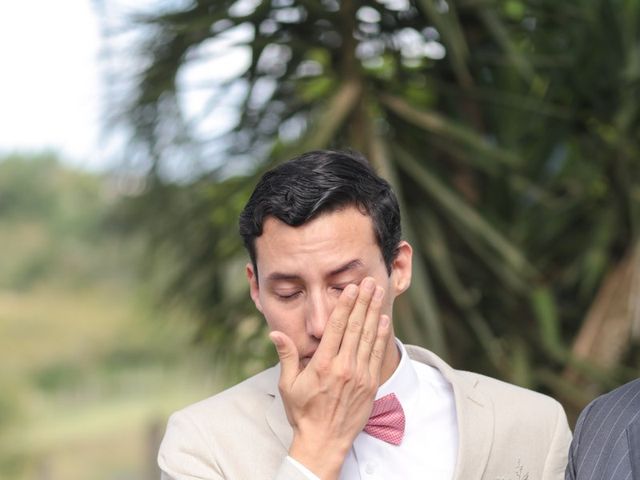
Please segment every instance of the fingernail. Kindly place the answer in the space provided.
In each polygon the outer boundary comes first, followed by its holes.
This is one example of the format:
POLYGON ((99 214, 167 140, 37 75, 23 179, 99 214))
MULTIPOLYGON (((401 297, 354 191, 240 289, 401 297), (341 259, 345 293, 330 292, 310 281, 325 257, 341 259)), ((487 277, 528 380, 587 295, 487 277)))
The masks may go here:
POLYGON ((357 286, 353 284, 348 284, 344 291, 346 296, 350 298, 354 298, 357 296, 358 292, 358 288, 357 286))
POLYGON ((273 343, 274 343, 277 348, 281 347, 283 344, 281 338, 277 335, 273 333, 272 333, 268 335, 270 336, 269 337, 273 343))
POLYGON ((381 328, 386 328, 389 326, 390 322, 390 320, 388 316, 387 315, 383 315, 380 319, 380 321, 379 323, 381 328))
POLYGON ((383 299, 382 298, 384 294, 384 289, 382 288, 383 287, 377 286, 374 294, 374 298, 377 300, 383 299))
POLYGON ((366 277, 362 283, 362 288, 366 290, 365 291, 369 292, 372 291, 375 285, 375 283, 373 279, 369 277, 366 277))

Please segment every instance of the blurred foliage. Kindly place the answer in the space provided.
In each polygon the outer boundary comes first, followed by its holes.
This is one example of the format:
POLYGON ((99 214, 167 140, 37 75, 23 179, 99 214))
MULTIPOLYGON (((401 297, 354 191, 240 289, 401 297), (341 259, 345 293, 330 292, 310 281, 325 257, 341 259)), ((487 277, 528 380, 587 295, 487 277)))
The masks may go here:
POLYGON ((145 245, 134 235, 122 235, 110 214, 121 195, 118 183, 108 175, 87 173, 69 168, 53 154, 46 154, 12 155, 0 159, 0 348, 0 479, 53 478, 158 478, 159 473, 145 475, 150 466, 143 449, 157 451, 156 438, 150 438, 150 425, 161 431, 168 413, 211 392, 214 369, 208 364, 206 373, 201 368, 203 352, 196 352, 190 343, 194 328, 177 309, 154 309, 149 300, 152 281, 142 276, 137 264, 145 245), (166 392, 166 384, 176 385, 176 392, 166 392))
POLYGON ((460 368, 473 369, 558 396, 573 413, 597 393, 638 374, 636 336, 640 314, 630 301, 638 295, 636 248, 639 216, 640 3, 622 0, 511 0, 249 1, 199 0, 159 6, 133 16, 130 27, 139 33, 133 82, 124 119, 134 132, 129 154, 148 166, 147 189, 128 204, 129 221, 146 229, 159 256, 172 255, 177 261, 167 293, 190 303, 200 315, 200 337, 223 355, 254 353, 253 360, 270 351, 264 341, 264 326, 256 319, 243 283, 243 254, 236 233, 236 218, 259 174, 270 166, 306 149, 351 147, 363 151, 380 173, 394 183, 403 208, 405 236, 415 247, 414 285, 397 303, 395 330, 404 341, 428 346, 460 368), (219 139, 206 126, 233 110, 238 121, 219 139), (614 302, 604 292, 612 275, 623 264, 630 272, 613 290, 627 292, 614 302), (613 352, 612 361, 601 365, 598 350, 613 352), (610 310, 621 302, 631 306, 616 316, 610 310), (187 179, 170 174, 175 171, 190 172, 187 179))
POLYGON ((0 288, 27 290, 39 282, 48 280, 50 275, 65 271, 66 275, 56 280, 63 282, 74 282, 77 286, 96 274, 107 275, 107 271, 97 267, 97 263, 104 260, 94 254, 99 246, 115 240, 114 235, 105 242, 107 212, 114 199, 108 199, 103 179, 98 176, 63 168, 54 154, 12 155, 0 160, 0 249, 11 254, 0 256, 0 288))

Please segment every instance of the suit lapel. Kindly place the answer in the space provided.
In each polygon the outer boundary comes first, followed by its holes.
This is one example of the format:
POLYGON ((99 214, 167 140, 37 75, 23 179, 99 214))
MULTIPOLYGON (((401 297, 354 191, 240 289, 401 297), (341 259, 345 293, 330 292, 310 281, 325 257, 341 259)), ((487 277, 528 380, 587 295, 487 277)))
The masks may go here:
POLYGON ((460 386, 456 389, 456 385, 449 379, 454 386, 458 423, 459 439, 458 454, 454 478, 462 480, 481 478, 486 467, 493 441, 494 427, 494 415, 493 406, 489 398, 476 388, 477 385, 465 385, 462 381, 460 386))
POLYGON ((633 423, 629 424, 626 430, 626 434, 629 450, 629 459, 631 466, 632 474, 632 478, 636 479, 640 479, 640 420, 636 419, 633 423))
POLYGON ((267 392, 273 399, 266 412, 266 420, 269 426, 286 450, 288 450, 292 441, 293 434, 292 429, 287 419, 281 396, 277 387, 280 373, 280 369, 279 364, 272 369, 272 379, 268 383, 267 392))
POLYGON ((467 480, 480 479, 486 467, 493 440, 494 426, 494 416, 493 405, 489 397, 480 390, 477 380, 471 380, 453 369, 435 354, 419 347, 405 346, 411 358, 437 368, 452 385, 455 398, 458 427, 458 448, 454 480, 467 480))

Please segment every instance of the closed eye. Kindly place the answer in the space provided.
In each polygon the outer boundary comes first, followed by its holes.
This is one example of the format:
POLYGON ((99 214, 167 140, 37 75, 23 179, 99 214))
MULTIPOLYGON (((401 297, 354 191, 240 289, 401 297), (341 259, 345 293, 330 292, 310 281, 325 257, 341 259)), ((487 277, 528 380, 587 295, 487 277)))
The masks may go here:
POLYGON ((280 299, 285 301, 290 300, 292 300, 298 297, 303 292, 299 291, 295 291, 297 292, 288 293, 284 294, 285 293, 276 293, 276 296, 280 299))
POLYGON ((335 285, 331 287, 331 290, 339 294, 340 293, 345 289, 348 284, 343 284, 339 285, 335 285))

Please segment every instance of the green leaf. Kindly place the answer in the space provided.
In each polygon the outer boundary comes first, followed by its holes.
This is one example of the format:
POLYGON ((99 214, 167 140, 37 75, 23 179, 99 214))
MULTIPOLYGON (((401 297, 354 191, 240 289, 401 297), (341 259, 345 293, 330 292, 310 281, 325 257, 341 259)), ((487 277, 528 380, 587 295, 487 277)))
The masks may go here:
POLYGON ((480 238, 497 253, 514 270, 527 277, 533 276, 535 271, 520 250, 470 206, 435 176, 426 169, 410 155, 398 148, 396 157, 399 165, 417 182, 421 185, 426 193, 443 208, 450 217, 480 238))

